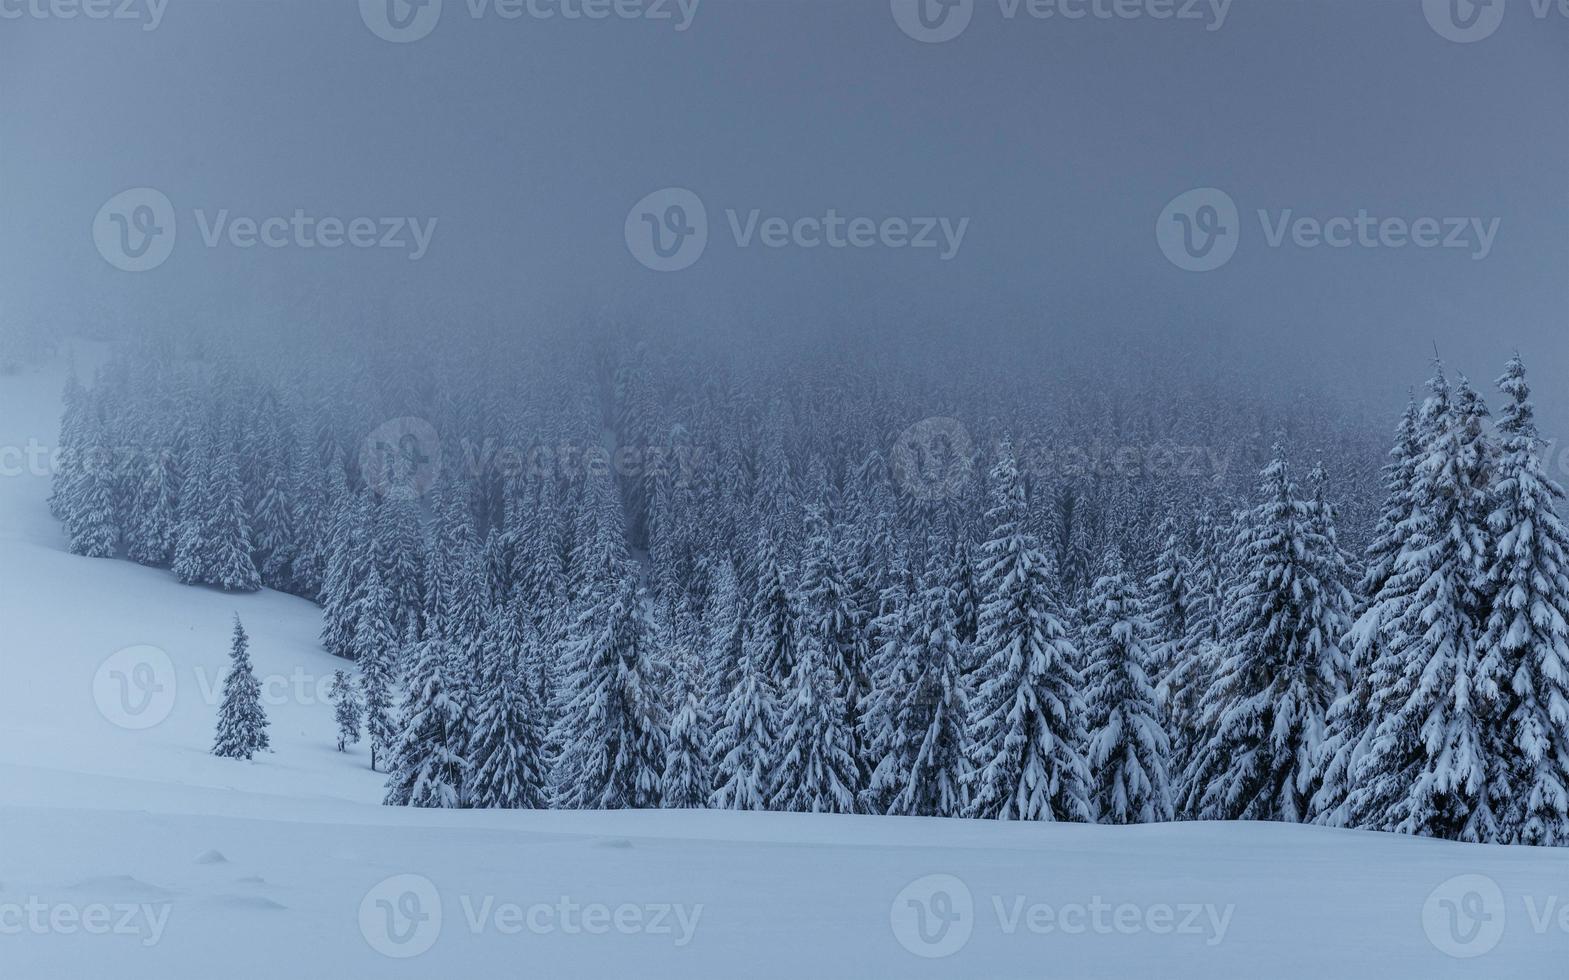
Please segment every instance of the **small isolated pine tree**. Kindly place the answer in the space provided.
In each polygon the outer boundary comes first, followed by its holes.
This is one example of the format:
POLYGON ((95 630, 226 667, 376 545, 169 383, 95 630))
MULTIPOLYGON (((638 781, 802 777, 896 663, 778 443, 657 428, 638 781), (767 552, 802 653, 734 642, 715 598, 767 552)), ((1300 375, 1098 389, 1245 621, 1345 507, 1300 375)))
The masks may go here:
POLYGON ((1052 590, 1054 576, 1050 563, 1025 529, 1026 503, 1011 446, 1005 442, 991 474, 993 505, 987 517, 993 533, 982 548, 980 583, 981 606, 976 640, 980 664, 970 718, 968 787, 970 817, 1056 821, 1092 819, 1088 795, 1089 771, 1080 750, 1086 739, 1077 654, 1066 634, 1052 590))
POLYGON ((1089 725, 1090 733, 1087 754, 1093 780, 1093 803, 1101 822, 1124 824, 1171 820, 1173 807, 1169 775, 1169 739, 1161 724, 1155 692, 1145 671, 1150 658, 1147 640, 1149 625, 1139 611, 1137 595, 1124 569, 1120 551, 1110 550, 1103 563, 1102 575, 1092 586, 1086 642, 1089 725))
POLYGON ((268 722, 261 700, 261 686, 253 671, 248 650, 248 637, 237 615, 234 622, 230 670, 225 680, 212 753, 216 756, 249 760, 257 752, 269 749, 268 722))
POLYGON ((328 693, 329 702, 335 704, 335 717, 338 727, 337 750, 343 753, 349 744, 356 744, 360 741, 363 704, 353 681, 342 669, 335 671, 328 693))

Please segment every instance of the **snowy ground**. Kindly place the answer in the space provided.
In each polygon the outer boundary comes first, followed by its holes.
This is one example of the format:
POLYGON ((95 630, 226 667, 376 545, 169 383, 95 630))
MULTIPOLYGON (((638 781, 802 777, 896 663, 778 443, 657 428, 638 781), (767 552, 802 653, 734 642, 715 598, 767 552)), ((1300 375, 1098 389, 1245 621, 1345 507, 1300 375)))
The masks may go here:
POLYGON ((26 464, 29 445, 53 445, 61 370, 0 377, 0 911, 0 975, 9 978, 139 977, 764 976, 828 978, 913 977, 1569 977, 1569 855, 1280 825, 1190 824, 1121 828, 782 814, 404 811, 376 806, 382 784, 360 752, 334 752, 332 713, 320 694, 337 663, 317 648, 318 613, 309 603, 272 593, 241 597, 177 586, 166 572, 69 556, 46 509, 47 476, 26 464), (206 750, 234 612, 246 621, 257 671, 268 685, 274 752, 252 763, 213 759, 206 750))

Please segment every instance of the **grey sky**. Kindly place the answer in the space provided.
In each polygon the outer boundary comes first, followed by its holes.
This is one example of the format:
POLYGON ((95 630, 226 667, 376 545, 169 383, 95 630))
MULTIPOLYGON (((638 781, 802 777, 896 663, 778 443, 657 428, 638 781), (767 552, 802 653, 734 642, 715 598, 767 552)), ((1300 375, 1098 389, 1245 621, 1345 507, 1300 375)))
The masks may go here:
POLYGON ((1407 384, 1423 380, 1431 341, 1458 367, 1489 383, 1515 344, 1526 352, 1550 426, 1569 432, 1569 15, 1513 0, 1496 35, 1470 44, 1444 39, 1417 0, 1234 0, 1217 31, 1211 20, 1033 17, 1007 0, 978 0, 965 32, 946 43, 918 43, 898 28, 887 1, 701 0, 685 31, 674 0, 671 20, 472 17, 471 0, 447 0, 430 36, 407 44, 378 38, 353 0, 169 0, 159 22, 58 18, 45 0, 0 0, 0 72, 0 315, 131 320, 148 312, 258 326, 276 309, 387 314, 457 303, 522 317, 627 316, 712 322, 715 331, 899 331, 986 329, 1002 343, 1015 331, 1058 339, 1071 358, 1127 337, 1280 365, 1283 370, 1330 368, 1393 407, 1407 384), (968 219, 961 245, 946 261, 936 249, 739 247, 726 214, 822 218, 831 207, 841 216, 968 219), (415 262, 399 249, 204 246, 202 216, 436 217, 428 251, 415 262), (1465 249, 1270 247, 1256 211, 1316 217, 1476 218, 1497 231, 1485 260, 1465 249), (1213 273, 1183 272, 1156 248, 1155 219, 1174 196, 1199 186, 1225 189, 1241 210, 1238 254, 1213 273), (178 241, 168 261, 145 274, 116 270, 94 248, 93 216, 114 193, 142 185, 164 192, 177 213, 178 241), (709 245, 690 269, 653 273, 630 255, 622 230, 634 201, 666 186, 692 189, 708 209, 709 245))

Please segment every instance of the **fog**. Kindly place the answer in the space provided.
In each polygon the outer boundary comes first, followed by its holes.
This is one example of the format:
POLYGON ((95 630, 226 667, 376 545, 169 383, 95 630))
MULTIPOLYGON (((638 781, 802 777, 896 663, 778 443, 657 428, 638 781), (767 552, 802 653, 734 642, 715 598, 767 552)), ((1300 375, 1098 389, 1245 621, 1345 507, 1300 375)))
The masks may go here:
POLYGON ((858 358, 915 354, 946 338, 968 359, 1094 370, 1097 360, 1180 357, 1240 364, 1262 386, 1303 376, 1374 411, 1385 429, 1434 351, 1485 384, 1517 345, 1532 368, 1547 434, 1565 432, 1569 263, 1569 16, 1517 0, 1493 36, 1465 44, 1441 36, 1419 2, 1203 2, 1156 20, 1161 4, 976 2, 960 35, 934 44, 911 38, 884 2, 589 3, 517 5, 461 0, 398 12, 439 17, 427 37, 396 43, 376 34, 378 3, 135 1, 86 10, 39 0, 0 0, 0 317, 28 329, 109 335, 167 326, 263 337, 338 333, 370 345, 397 323, 440 340, 479 322, 565 329, 603 322, 706 332, 717 343, 850 344, 858 358), (1240 209, 1240 248, 1221 269, 1189 273, 1162 255, 1153 230, 1173 197, 1205 186, 1225 190, 1240 209), (145 186, 171 201, 178 236, 168 260, 140 274, 114 267, 94 245, 94 216, 114 194, 145 186), (628 209, 654 191, 690 189, 707 209, 708 245, 689 267, 665 273, 644 266, 627 247, 628 209), (244 218, 365 218, 421 221, 389 247, 308 247, 292 225, 283 247, 250 244, 244 218), (1456 247, 1304 246, 1292 221, 1359 216, 1438 221, 1456 247), (832 236, 830 213, 879 223, 869 246, 800 245, 832 236), (881 233, 886 218, 932 219, 934 247, 894 247, 881 233), (782 248, 764 244, 767 218, 790 223, 782 248))

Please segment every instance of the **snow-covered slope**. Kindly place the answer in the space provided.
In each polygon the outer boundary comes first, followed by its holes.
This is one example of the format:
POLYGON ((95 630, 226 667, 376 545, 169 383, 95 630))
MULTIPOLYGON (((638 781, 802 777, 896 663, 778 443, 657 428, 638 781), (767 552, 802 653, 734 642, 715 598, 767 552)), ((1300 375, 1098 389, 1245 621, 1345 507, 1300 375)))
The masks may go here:
POLYGON ((334 751, 332 711, 320 695, 337 663, 318 649, 316 608, 277 593, 237 596, 178 586, 166 572, 69 556, 46 508, 47 474, 26 466, 27 447, 53 445, 63 368, 0 378, 0 812, 0 977, 780 976, 785 977, 1551 977, 1569 972, 1569 855, 1281 825, 1185 824, 1124 828, 730 812, 429 812, 378 807, 382 784, 359 751, 334 751), (206 754, 235 612, 246 622, 257 671, 268 684, 273 752, 247 764, 206 754))

